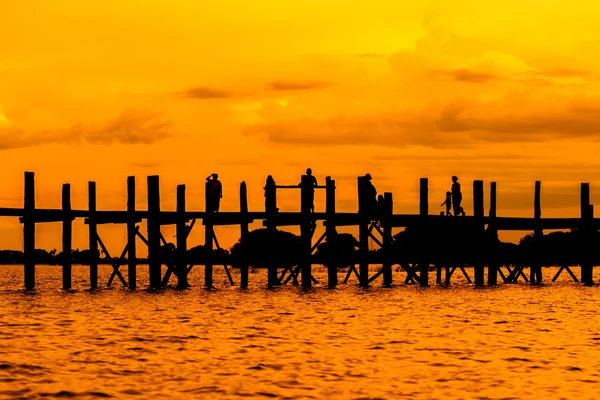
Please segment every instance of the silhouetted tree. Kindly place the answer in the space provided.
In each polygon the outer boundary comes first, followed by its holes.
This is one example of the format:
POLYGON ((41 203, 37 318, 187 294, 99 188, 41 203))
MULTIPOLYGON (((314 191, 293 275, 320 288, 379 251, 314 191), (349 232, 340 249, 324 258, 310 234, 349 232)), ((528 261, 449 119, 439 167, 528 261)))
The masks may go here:
POLYGON ((242 239, 232 246, 230 251, 233 265, 238 266, 245 264, 255 267, 268 267, 273 265, 279 267, 288 267, 296 265, 301 253, 300 237, 291 233, 279 230, 259 229, 250 232, 242 239))

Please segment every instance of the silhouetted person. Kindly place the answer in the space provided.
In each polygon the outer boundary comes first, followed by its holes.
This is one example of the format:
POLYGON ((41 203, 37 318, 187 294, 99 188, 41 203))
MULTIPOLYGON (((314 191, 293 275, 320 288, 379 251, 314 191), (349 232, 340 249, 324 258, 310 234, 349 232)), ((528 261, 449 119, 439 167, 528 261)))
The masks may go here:
POLYGON ((276 206, 276 184, 272 176, 270 175, 266 178, 266 183, 264 188, 265 194, 264 193, 265 199, 265 210, 268 212, 274 211, 275 212, 279 210, 276 206))
POLYGON ((384 196, 380 194, 380 195, 377 196, 376 207, 376 215, 379 220, 383 217, 385 210, 385 203, 384 196))
POLYGON ((447 216, 451 216, 452 215, 451 211, 452 201, 452 192, 448 191, 447 193, 446 191, 446 197, 445 202, 442 203, 441 206, 446 206, 446 214, 447 216))
POLYGON ((364 205, 367 209, 367 212, 372 215, 377 213, 378 208, 377 197, 377 190, 371 182, 372 178, 370 174, 368 173, 363 177, 361 179, 362 184, 359 188, 359 195, 363 199, 364 205))
POLYGON ((218 174, 214 173, 207 177, 206 179, 208 183, 208 197, 207 212, 218 212, 220 205, 220 200, 222 197, 222 185, 218 178, 218 174))
POLYGON ((306 196, 303 203, 309 205, 310 209, 310 212, 314 212, 314 192, 317 185, 317 180, 312 174, 311 168, 306 169, 306 175, 302 175, 301 181, 299 185, 302 189, 302 195, 306 196))
POLYGON ((464 209, 460 205, 462 201, 462 195, 459 182, 458 184, 458 177, 454 176, 452 178, 453 183, 451 191, 452 195, 452 203, 454 211, 454 216, 465 215, 464 209))

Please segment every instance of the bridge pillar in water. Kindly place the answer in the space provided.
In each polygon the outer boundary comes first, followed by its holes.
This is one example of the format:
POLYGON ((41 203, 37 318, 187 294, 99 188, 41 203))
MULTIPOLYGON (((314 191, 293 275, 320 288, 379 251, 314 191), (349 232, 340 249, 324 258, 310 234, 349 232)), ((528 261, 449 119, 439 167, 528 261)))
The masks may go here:
POLYGON ((490 261, 488 265, 488 285, 497 285, 498 269, 498 264, 497 257, 499 256, 498 252, 497 241, 498 237, 496 225, 496 182, 490 182, 490 199, 489 220, 488 229, 490 236, 490 240, 492 244, 490 250, 491 252, 488 256, 490 261))
MULTIPOLYGON (((337 234, 335 222, 336 205, 335 202, 335 180, 332 180, 330 176, 326 176, 326 240, 333 243, 337 234)), ((327 268, 328 272, 328 288, 335 288, 338 283, 338 278, 337 274, 338 266, 335 261, 329 260, 329 264, 327 268)))
POLYGON ((382 267, 383 271, 383 285, 389 288, 392 284, 392 260, 391 262, 392 254, 392 223, 391 218, 393 214, 393 202, 392 193, 386 192, 384 195, 384 209, 382 210, 383 246, 382 251, 384 258, 384 262, 382 267))
POLYGON ((24 177, 24 214, 23 223, 24 245, 24 285, 26 290, 31 290, 35 288, 35 202, 35 191, 34 172, 25 172, 24 177))
POLYGON ((148 202, 148 216, 147 220, 148 242, 149 282, 150 289, 159 289, 161 286, 161 245, 160 238, 161 234, 160 215, 160 201, 159 176, 147 176, 148 202))
POLYGON ((429 258, 428 253, 431 249, 426 248, 425 239, 429 228, 428 211, 428 178, 420 178, 419 214, 420 216, 419 229, 419 236, 420 246, 419 250, 421 254, 419 255, 421 259, 419 263, 420 268, 420 286, 429 286, 428 276, 429 274, 429 258))
POLYGON ((311 288, 312 284, 312 274, 311 254, 313 229, 312 212, 314 204, 314 188, 313 183, 309 181, 308 175, 302 175, 301 180, 301 223, 300 227, 301 233, 301 256, 300 265, 302 285, 305 289, 311 288))
POLYGON ((475 180, 473 183, 473 199, 474 215, 476 226, 476 234, 475 253, 473 254, 475 258, 474 273, 475 286, 484 286, 484 265, 483 260, 486 255, 482 252, 483 245, 485 242, 484 234, 485 236, 484 224, 483 220, 484 214, 484 198, 483 181, 479 180, 475 180))
POLYGON ((131 291, 136 289, 137 274, 136 245, 137 233, 135 212, 136 210, 135 202, 136 192, 135 177, 130 175, 127 179, 127 210, 128 214, 127 227, 127 238, 128 278, 128 287, 131 291))
POLYGON ((543 231, 541 227, 541 181, 535 181, 534 204, 534 228, 533 239, 534 246, 530 268, 530 285, 536 285, 542 283, 542 266, 540 262, 540 258, 542 255, 539 248, 543 235, 543 231))
MULTIPOLYGON (((241 241, 244 241, 249 233, 248 221, 246 220, 248 213, 247 189, 246 184, 243 180, 240 185, 240 212, 242 216, 242 221, 240 225, 240 237, 241 241)), ((244 264, 240 268, 240 288, 246 289, 248 285, 249 266, 244 260, 244 264)))
POLYGON ((590 187, 589 183, 581 183, 580 202, 580 213, 582 221, 581 227, 582 225, 581 231, 583 238, 583 252, 579 256, 581 260, 581 282, 588 287, 594 285, 593 278, 593 266, 590 259, 591 254, 592 242, 591 238, 593 231, 591 224, 593 217, 593 208, 590 204, 590 187))
POLYGON ((205 271, 205 288, 213 288, 213 264, 212 264, 214 240, 214 231, 212 219, 212 214, 214 211, 214 201, 211 199, 210 188, 211 183, 207 181, 205 184, 205 218, 203 222, 205 227, 205 241, 206 257, 204 273, 205 271))
POLYGON ((62 235, 62 255, 63 277, 63 290, 70 290, 72 286, 72 256, 71 252, 72 244, 72 222, 71 207, 70 184, 63 184, 62 191, 63 228, 62 235))
POLYGON ((177 260, 176 267, 178 283, 177 286, 180 289, 184 289, 188 287, 188 279, 187 244, 187 239, 188 231, 186 223, 187 221, 185 216, 186 208, 186 185, 177 185, 176 209, 177 213, 176 232, 176 238, 177 260))
POLYGON ((88 184, 88 204, 89 214, 88 223, 90 259, 90 288, 95 290, 98 286, 98 261, 99 257, 98 244, 98 239, 96 219, 96 183, 90 181, 88 184))
POLYGON ((367 198, 367 194, 365 188, 368 182, 366 177, 362 176, 357 178, 358 188, 358 205, 359 227, 359 284, 363 287, 368 287, 369 283, 369 263, 368 259, 369 255, 369 248, 368 244, 369 238, 369 224, 371 220, 372 204, 373 206, 374 199, 367 198))

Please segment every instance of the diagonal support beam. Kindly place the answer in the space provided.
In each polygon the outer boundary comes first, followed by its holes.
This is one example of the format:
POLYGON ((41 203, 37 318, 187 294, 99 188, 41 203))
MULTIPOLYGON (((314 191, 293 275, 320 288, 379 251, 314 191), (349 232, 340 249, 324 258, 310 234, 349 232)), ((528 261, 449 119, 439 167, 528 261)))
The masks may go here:
POLYGON ((122 284, 126 287, 127 283, 119 270, 120 264, 119 264, 124 258, 127 253, 129 245, 126 245, 122 253, 120 259, 119 257, 118 262, 114 262, 108 250, 102 241, 98 233, 96 236, 98 243, 102 249, 106 256, 113 269, 111 276, 108 281, 107 286, 111 286, 115 276, 118 276, 122 284))

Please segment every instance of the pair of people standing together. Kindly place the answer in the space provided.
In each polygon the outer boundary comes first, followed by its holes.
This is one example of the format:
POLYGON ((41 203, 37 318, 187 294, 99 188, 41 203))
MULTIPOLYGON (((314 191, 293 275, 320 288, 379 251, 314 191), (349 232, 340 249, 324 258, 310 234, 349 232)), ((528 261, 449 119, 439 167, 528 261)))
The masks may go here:
POLYGON ((460 183, 458 183, 458 177, 453 175, 452 179, 453 183, 450 191, 446 192, 446 198, 445 202, 440 205, 442 206, 446 205, 446 215, 451 215, 451 208, 453 208, 454 216, 460 215, 465 216, 464 208, 461 205, 462 199, 462 195, 460 187, 460 183))

